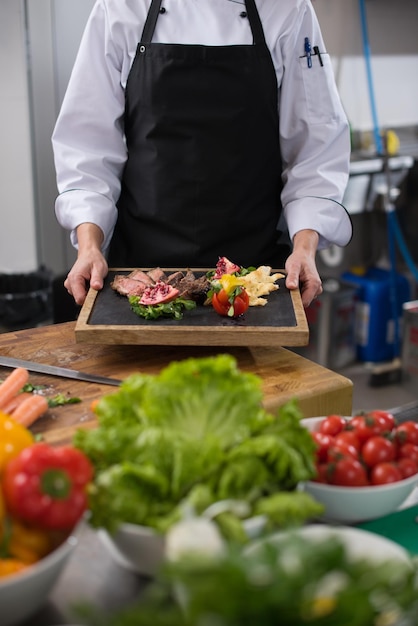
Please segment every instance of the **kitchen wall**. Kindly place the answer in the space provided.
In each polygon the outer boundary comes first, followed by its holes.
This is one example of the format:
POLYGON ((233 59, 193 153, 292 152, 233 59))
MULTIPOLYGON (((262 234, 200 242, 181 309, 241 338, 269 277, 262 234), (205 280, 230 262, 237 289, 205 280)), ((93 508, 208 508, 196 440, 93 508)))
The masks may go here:
POLYGON ((0 179, 2 223, 0 229, 0 272, 33 270, 38 265, 37 250, 36 216, 33 198, 33 179, 30 134, 30 120, 28 102, 28 86, 27 79, 24 23, 21 3, 14 0, 1 0, 0 5, 0 144, 1 148, 0 163, 0 179))
MULTIPOLYGON (((0 143, 2 147, 0 177, 3 223, 0 229, 0 273, 28 272, 43 264, 57 273, 64 272, 71 265, 74 253, 68 243, 68 235, 56 224, 53 207, 56 194, 50 136, 85 21, 94 0, 0 0, 0 143)), ((373 75, 379 125, 386 128, 418 126, 418 1, 412 0, 366 0, 373 75)), ((362 132, 373 129, 361 33, 358 0, 313 0, 323 31, 328 50, 332 55, 337 82, 346 111, 353 128, 362 132)))

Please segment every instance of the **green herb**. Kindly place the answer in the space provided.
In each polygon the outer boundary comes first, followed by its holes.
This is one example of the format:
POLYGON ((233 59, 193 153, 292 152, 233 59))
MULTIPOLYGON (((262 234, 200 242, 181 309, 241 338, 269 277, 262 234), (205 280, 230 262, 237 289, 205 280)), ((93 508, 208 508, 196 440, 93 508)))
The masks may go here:
MULTIPOLYGON (((95 465, 95 479, 90 491, 91 521, 93 526, 112 529, 124 521, 150 526, 162 532, 181 517, 184 504, 189 503, 198 515, 212 503, 228 498, 241 499, 249 503, 249 516, 253 515, 260 502, 280 491, 293 492, 301 521, 321 513, 324 508, 308 496, 301 500, 296 488, 299 482, 314 476, 315 447, 311 436, 300 423, 301 416, 295 401, 290 402, 275 416, 262 409, 261 379, 252 374, 240 371, 234 358, 228 354, 211 357, 173 362, 156 376, 136 374, 124 380, 117 391, 102 398, 96 409, 99 424, 98 428, 77 430, 73 444, 83 450, 95 465)), ((240 540, 242 520, 237 517, 236 524, 230 522, 224 527, 233 531, 234 539, 240 540)), ((265 510, 273 521, 280 517, 272 502, 265 510)))
POLYGON ((37 392, 44 390, 47 387, 44 385, 35 385, 31 383, 26 383, 22 388, 22 392, 30 393, 37 392))
MULTIPOLYGON (((81 402, 81 398, 77 397, 68 397, 61 393, 60 393, 52 397, 47 398, 49 408, 52 408, 69 404, 76 404, 81 402)), ((47 387, 44 385, 35 385, 29 382, 24 385, 21 390, 21 393, 38 393, 44 391, 47 387)))
POLYGON ((191 310, 196 308, 196 302, 192 300, 188 300, 183 298, 177 298, 169 302, 153 305, 143 305, 139 303, 140 296, 131 296, 128 298, 132 309, 138 316, 148 320, 154 320, 164 316, 178 320, 182 319, 184 310, 191 310))
POLYGON ((47 398, 49 408, 71 404, 76 404, 81 402, 81 399, 78 397, 70 397, 63 395, 65 394, 60 393, 51 398, 47 398))

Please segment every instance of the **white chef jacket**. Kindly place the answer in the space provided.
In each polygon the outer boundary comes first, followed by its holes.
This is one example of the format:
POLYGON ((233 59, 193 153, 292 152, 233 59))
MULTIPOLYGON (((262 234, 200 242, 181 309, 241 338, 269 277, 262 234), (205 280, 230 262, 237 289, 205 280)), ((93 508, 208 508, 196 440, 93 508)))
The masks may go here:
MULTIPOLYGON (((320 234, 319 249, 332 243, 343 246, 350 241, 352 234, 351 220, 344 208, 340 205, 348 179, 350 152, 349 127, 337 90, 330 59, 326 51, 318 22, 310 0, 255 0, 277 76, 280 123, 280 144, 283 163, 282 177, 284 185, 281 198, 290 238, 300 229, 313 229, 320 234), (312 57, 312 66, 308 67, 304 44, 307 36, 312 47, 319 46, 322 64, 317 54, 312 57)), ((59 223, 71 232, 71 242, 77 247, 76 227, 83 222, 96 223, 104 233, 103 251, 109 246, 117 217, 116 205, 120 192, 122 175, 127 153, 123 129, 125 87, 150 4, 150 0, 97 0, 87 23, 52 139, 59 194, 56 203, 56 213, 59 223)), ((245 9, 244 0, 163 0, 166 12, 159 15, 153 39, 155 43, 197 44, 219 46, 253 43, 249 20, 240 16, 245 9)))

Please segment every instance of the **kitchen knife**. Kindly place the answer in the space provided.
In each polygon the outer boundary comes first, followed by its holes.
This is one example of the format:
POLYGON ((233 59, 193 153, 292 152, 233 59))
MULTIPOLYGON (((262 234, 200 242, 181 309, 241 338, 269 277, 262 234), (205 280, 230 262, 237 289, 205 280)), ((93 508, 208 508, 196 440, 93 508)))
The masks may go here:
POLYGON ((21 367, 25 368, 29 371, 39 373, 55 376, 100 384, 119 386, 122 380, 82 372, 66 368, 28 361, 0 355, 0 366, 15 368, 21 367))

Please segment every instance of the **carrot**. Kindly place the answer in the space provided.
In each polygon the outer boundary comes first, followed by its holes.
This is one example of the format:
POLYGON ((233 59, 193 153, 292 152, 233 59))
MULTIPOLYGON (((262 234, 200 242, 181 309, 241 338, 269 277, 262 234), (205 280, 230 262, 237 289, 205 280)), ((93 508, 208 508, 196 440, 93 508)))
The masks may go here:
POLYGON ((24 368, 15 368, 0 385, 0 410, 4 410, 5 405, 20 391, 28 381, 29 377, 29 372, 24 368))
POLYGON ((98 405, 100 401, 100 398, 97 398, 92 400, 90 406, 90 410, 94 413, 95 413, 98 405))
POLYGON ((12 414, 12 418, 17 422, 26 427, 30 426, 48 410, 48 401, 44 396, 37 394, 31 394, 30 397, 25 399, 15 410, 12 414))
POLYGON ((26 399, 32 396, 32 393, 26 392, 21 392, 17 394, 3 407, 3 412, 9 415, 11 415, 16 408, 26 399))

